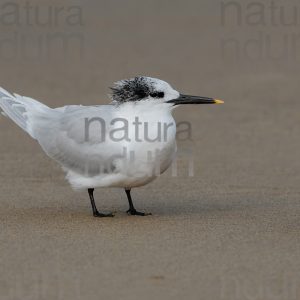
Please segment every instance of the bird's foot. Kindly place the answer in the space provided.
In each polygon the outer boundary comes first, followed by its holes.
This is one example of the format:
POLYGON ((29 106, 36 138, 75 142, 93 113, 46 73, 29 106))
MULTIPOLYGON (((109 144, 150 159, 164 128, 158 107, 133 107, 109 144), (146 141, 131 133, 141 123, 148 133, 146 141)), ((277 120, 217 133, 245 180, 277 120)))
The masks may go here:
POLYGON ((95 217, 103 218, 104 217, 114 217, 114 214, 112 213, 106 213, 108 214, 101 213, 97 211, 98 212, 94 212, 93 215, 95 217))
POLYGON ((135 209, 129 209, 127 212, 128 215, 132 215, 143 216, 148 216, 153 214, 151 213, 140 212, 135 209))

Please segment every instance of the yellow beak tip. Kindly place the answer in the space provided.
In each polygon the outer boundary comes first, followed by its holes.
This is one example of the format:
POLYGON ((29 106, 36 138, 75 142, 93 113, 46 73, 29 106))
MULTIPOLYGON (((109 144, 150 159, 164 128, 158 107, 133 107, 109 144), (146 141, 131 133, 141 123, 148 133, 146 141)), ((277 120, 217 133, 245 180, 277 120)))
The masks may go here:
POLYGON ((225 102, 223 100, 215 99, 214 98, 215 104, 222 104, 225 102))

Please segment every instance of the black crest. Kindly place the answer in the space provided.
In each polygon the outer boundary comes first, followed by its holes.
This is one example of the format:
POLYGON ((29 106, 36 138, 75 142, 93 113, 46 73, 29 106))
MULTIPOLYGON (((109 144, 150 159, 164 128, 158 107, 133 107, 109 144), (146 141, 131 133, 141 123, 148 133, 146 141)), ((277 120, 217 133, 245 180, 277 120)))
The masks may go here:
POLYGON ((136 77, 131 79, 123 80, 116 83, 114 87, 111 88, 112 92, 112 99, 120 103, 131 101, 139 101, 146 98, 151 94, 154 92, 154 88, 153 83, 149 77, 145 77, 141 76, 140 77, 136 77))

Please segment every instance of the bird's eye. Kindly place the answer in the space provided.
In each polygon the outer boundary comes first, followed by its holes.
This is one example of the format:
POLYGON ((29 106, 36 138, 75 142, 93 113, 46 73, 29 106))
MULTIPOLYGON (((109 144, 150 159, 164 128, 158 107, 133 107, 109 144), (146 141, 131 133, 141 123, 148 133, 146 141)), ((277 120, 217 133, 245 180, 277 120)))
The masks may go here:
POLYGON ((150 93, 150 96, 154 98, 163 98, 164 96, 164 92, 152 92, 154 93, 150 93))
POLYGON ((138 90, 135 92, 137 96, 141 99, 145 98, 147 95, 144 90, 140 89, 141 90, 138 90))

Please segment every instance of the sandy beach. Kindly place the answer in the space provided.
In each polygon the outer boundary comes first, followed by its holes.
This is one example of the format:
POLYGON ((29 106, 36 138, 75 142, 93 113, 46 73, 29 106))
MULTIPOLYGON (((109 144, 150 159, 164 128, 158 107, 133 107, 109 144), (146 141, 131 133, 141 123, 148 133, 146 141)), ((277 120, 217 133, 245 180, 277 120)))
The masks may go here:
MULTIPOLYGON (((215 97, 225 100, 225 105, 209 106, 187 106, 178 108, 174 115, 178 122, 191 122, 191 139, 178 142, 179 152, 177 177, 168 172, 152 183, 132 192, 137 209, 151 211, 153 216, 142 217, 128 216, 126 194, 120 189, 99 189, 94 193, 99 210, 117 212, 112 219, 93 219, 87 193, 76 193, 69 186, 60 167, 45 155, 37 143, 5 117, 0 117, 0 300, 83 299, 208 299, 297 300, 300 296, 300 159, 299 90, 300 58, 292 55, 300 45, 290 42, 299 27, 278 22, 276 26, 271 23, 251 25, 244 4, 237 13, 234 8, 221 8, 227 1, 141 1, 131 0, 121 1, 85 1, 65 1, 63 5, 49 1, 30 1, 32 20, 26 20, 26 8, 19 4, 19 19, 5 19, 5 1, 0 2, 0 86, 16 93, 32 97, 52 107, 74 104, 92 105, 108 103, 109 87, 117 80, 138 75, 146 75, 166 80, 183 93, 215 97), (57 19, 47 13, 64 5, 57 19), (191 158, 195 174, 187 173, 191 158), (64 43, 52 39, 58 34, 64 43), (41 19, 34 19, 35 10, 41 19), (238 17, 243 21, 239 26, 238 17)), ((294 7, 279 1, 288 17, 294 7)), ((266 14, 270 13, 268 4, 264 2, 266 14)))

